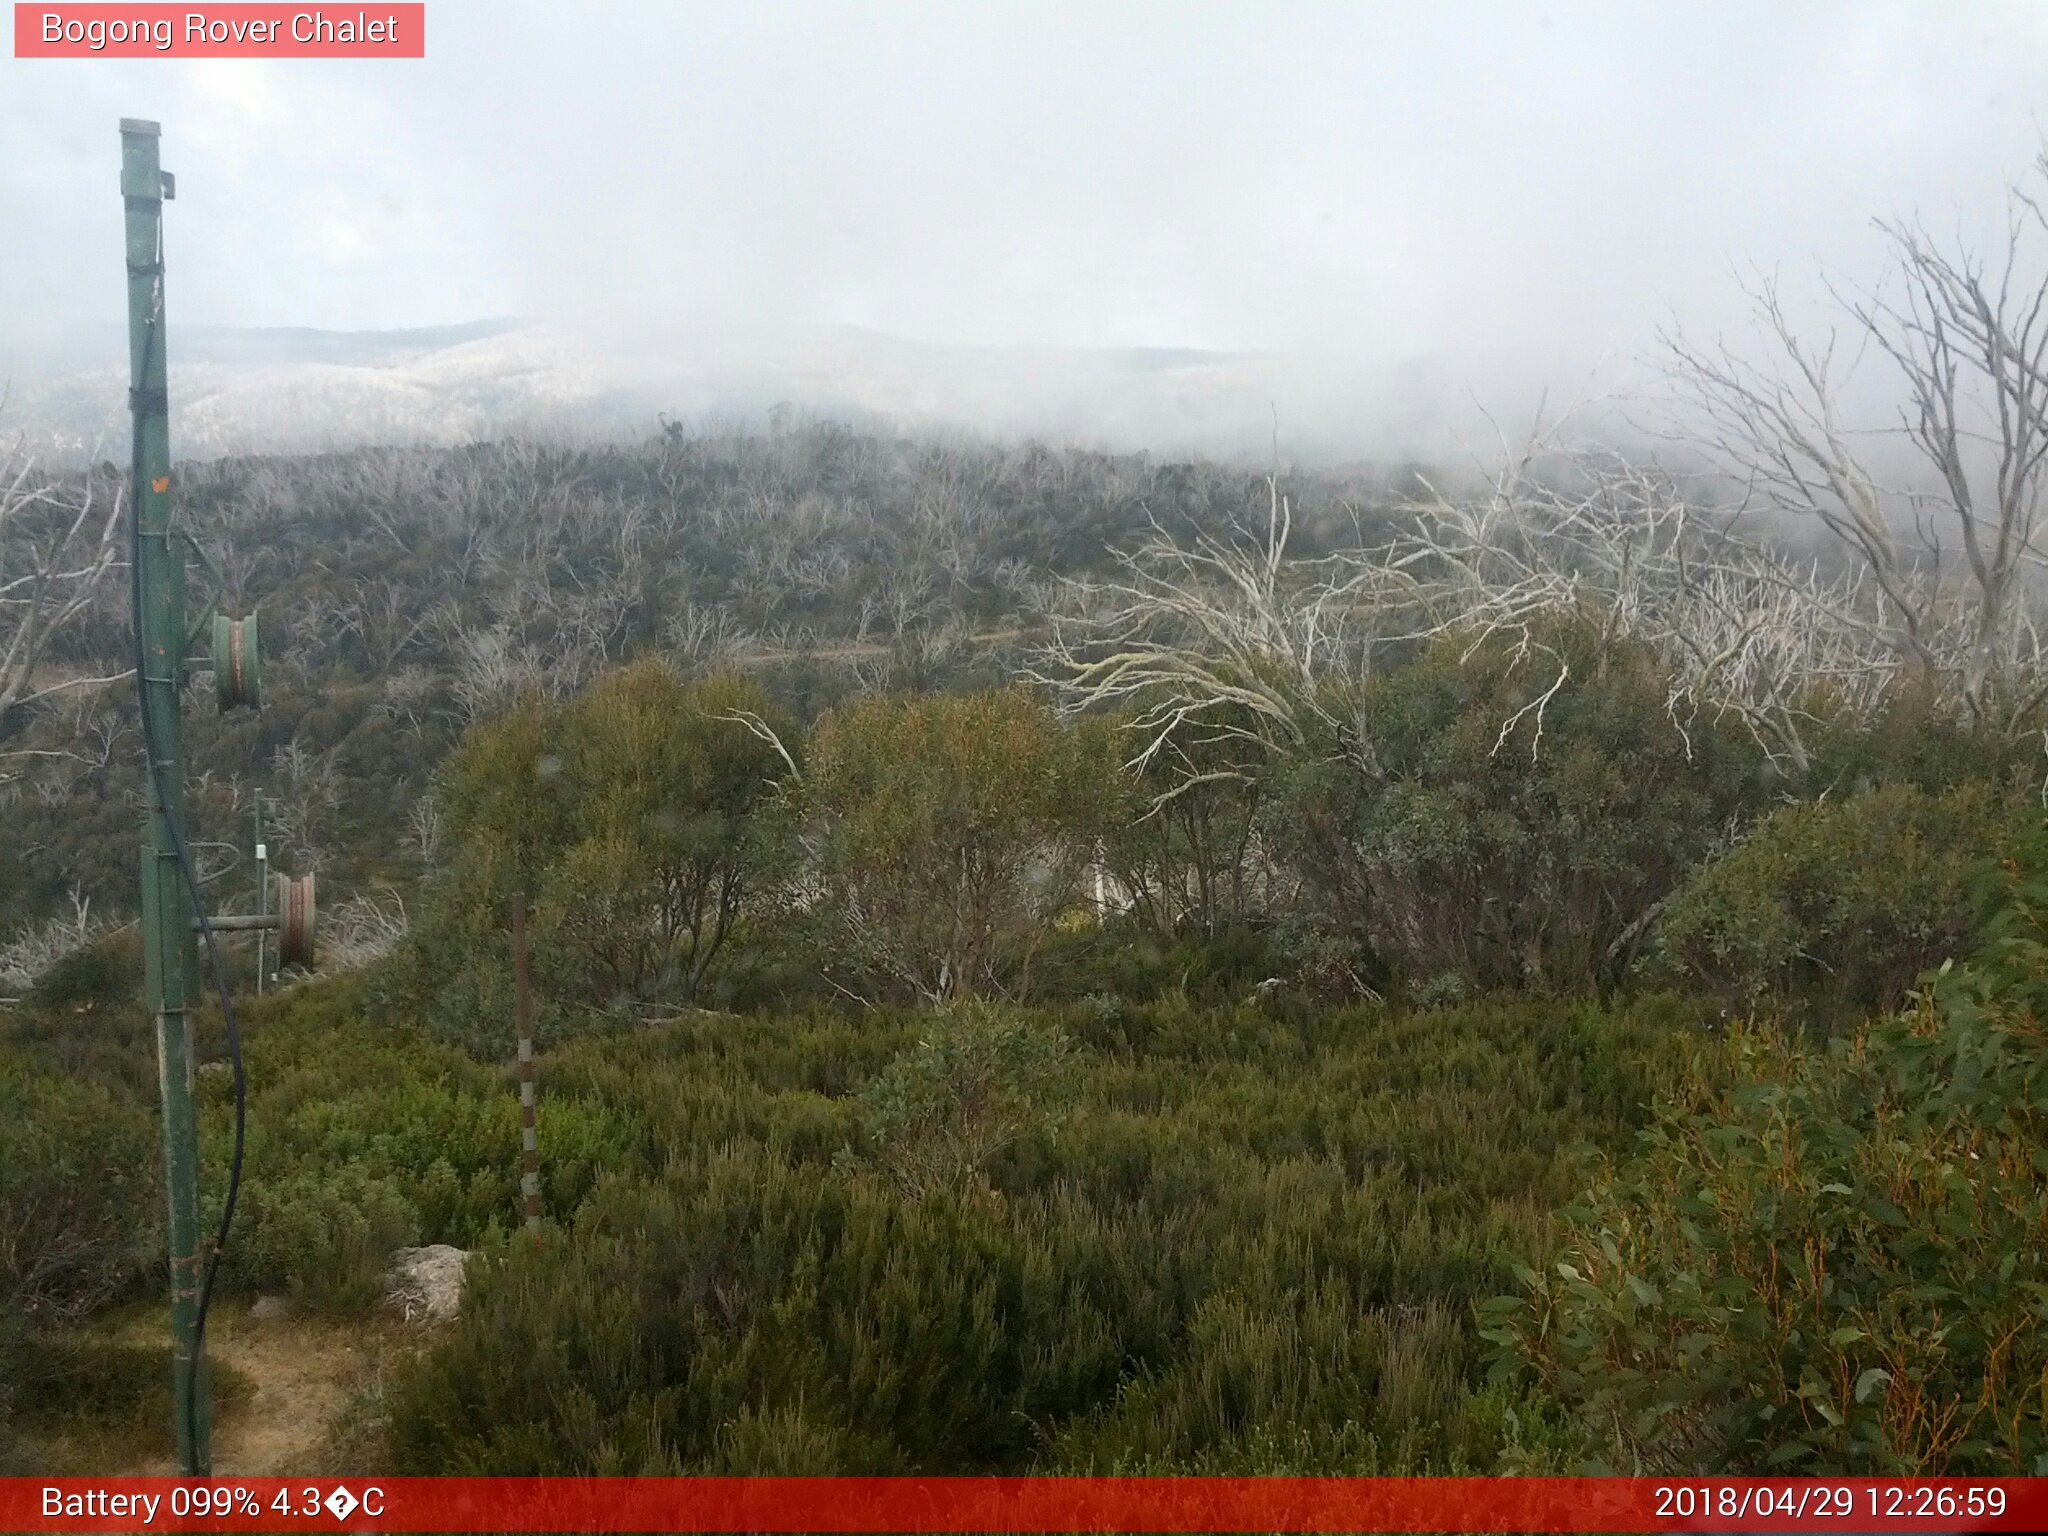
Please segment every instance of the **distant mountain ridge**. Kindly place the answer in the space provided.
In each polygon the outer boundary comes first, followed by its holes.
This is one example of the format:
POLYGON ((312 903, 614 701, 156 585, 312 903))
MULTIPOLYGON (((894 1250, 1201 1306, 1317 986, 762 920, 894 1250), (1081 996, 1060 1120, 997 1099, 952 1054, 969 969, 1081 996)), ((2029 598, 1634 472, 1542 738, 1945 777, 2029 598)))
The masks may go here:
POLYGON ((338 331, 301 327, 170 326, 169 343, 174 356, 186 361, 253 365, 316 362, 361 366, 386 366, 404 358, 506 334, 520 328, 525 322, 507 316, 450 325, 392 330, 338 331))
MULTIPOLYGON (((1305 464, 1444 457, 1463 436, 1492 441, 1467 386, 1481 380, 1504 423, 1524 420, 1543 392, 1540 370, 1529 358, 1433 356, 1381 367, 1310 355, 1165 347, 1010 346, 932 343, 846 325, 793 325, 750 332, 621 324, 582 330, 503 317, 433 327, 367 331, 173 325, 169 335, 174 453, 185 456, 330 450, 376 443, 452 444, 535 429, 610 436, 651 431, 658 417, 762 421, 778 406, 908 430, 961 429, 987 435, 1265 463, 1275 456, 1305 464)), ((55 459, 103 456, 125 431, 125 342, 118 329, 100 326, 38 363, 19 362, 4 426, 55 459)))

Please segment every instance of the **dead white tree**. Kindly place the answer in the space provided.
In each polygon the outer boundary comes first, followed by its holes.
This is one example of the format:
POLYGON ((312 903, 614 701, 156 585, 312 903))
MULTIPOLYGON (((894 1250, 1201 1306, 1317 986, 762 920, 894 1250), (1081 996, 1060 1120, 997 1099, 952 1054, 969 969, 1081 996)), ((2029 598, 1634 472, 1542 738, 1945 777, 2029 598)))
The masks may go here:
MULTIPOLYGON (((1359 630, 1382 616, 1389 590, 1408 584, 1399 565, 1343 556, 1311 561, 1289 558, 1292 506, 1271 481, 1263 528, 1235 522, 1220 535, 1198 530, 1179 540, 1155 522, 1136 549, 1116 553, 1117 574, 1110 579, 1069 582, 1060 606, 1047 615, 1051 638, 1031 663, 1029 675, 1058 689, 1071 709, 1128 709, 1140 743, 1129 764, 1141 769, 1160 754, 1185 750, 1191 738, 1204 744, 1238 739, 1290 752, 1345 724, 1326 699, 1330 677, 1353 675, 1369 660, 1369 638, 1359 630)), ((1184 784, 1245 776, 1242 768, 1226 765, 1188 776, 1184 784)))
POLYGON ((110 923, 92 913, 90 898, 74 887, 70 893, 70 911, 27 925, 0 944, 0 987, 12 992, 26 991, 42 974, 69 955, 89 945, 110 929, 110 923))
POLYGON ((500 623, 486 627, 468 623, 451 603, 437 614, 455 663, 451 691, 460 722, 466 727, 508 706, 527 689, 541 689, 543 668, 536 657, 521 646, 511 625, 500 623))
POLYGON ((2040 640, 2043 494, 2048 488, 2048 216, 2039 187, 2048 187, 2048 152, 2035 165, 2035 184, 2012 189, 2003 240, 1988 258, 1961 240, 1939 241, 1917 219, 1877 221, 1898 270, 1870 292, 1829 285, 1844 321, 1819 342, 1803 335, 1774 278, 1759 276, 1744 284, 1766 352, 1761 361, 1724 342, 1701 344, 1678 332, 1665 338, 1688 433, 1763 505, 1816 520, 1858 564, 1880 600, 1890 645, 1970 719, 2011 733, 2031 729, 2048 695, 2040 640), (1844 396, 1854 357, 1867 351, 1892 363, 1905 398, 1897 427, 1881 434, 1857 428, 1844 396), (1888 477, 1871 449, 1878 440, 1903 441, 1913 465, 1888 477))
POLYGON ((444 829, 440 807, 430 792, 417 798, 408 814, 408 836, 412 851, 423 868, 432 870, 440 863, 444 829))
POLYGON ((1538 471, 1540 443, 1508 458, 1478 495, 1425 494, 1384 542, 1302 561, 1287 554, 1292 512, 1274 485, 1264 526, 1175 540, 1159 529, 1119 559, 1115 580, 1069 583, 1031 674, 1058 689, 1070 709, 1126 708, 1138 740, 1128 765, 1177 764, 1157 804, 1202 783, 1251 773, 1244 759, 1199 749, 1237 740, 1278 752, 1339 751, 1371 766, 1370 723, 1357 712, 1356 687, 1386 653, 1453 636, 1468 658, 1489 643, 1555 669, 1534 672, 1527 702, 1502 720, 1496 751, 1526 725, 1532 751, 1540 751, 1544 711, 1570 680, 1569 662, 1546 638, 1560 620, 1590 625, 1600 641, 1642 644, 1663 658, 1671 677, 1668 711, 1681 732, 1702 712, 1737 718, 1773 758, 1795 770, 1807 766, 1819 693, 1837 710, 1873 710, 1897 673, 1880 596, 1863 576, 1832 577, 1692 506, 1672 477, 1609 454, 1550 450, 1538 471))
POLYGON ((361 893, 339 903, 321 914, 320 967, 329 972, 361 968, 391 953, 403 941, 409 929, 409 917, 402 898, 396 891, 384 893, 361 893))
POLYGON ((682 663, 686 671, 711 670, 759 646, 759 638, 738 624, 728 607, 722 604, 701 605, 686 597, 665 615, 661 631, 665 649, 682 663))
POLYGON ((435 711, 435 702, 443 691, 446 681, 445 674, 423 666, 405 666, 384 677, 375 708, 416 738, 423 735, 435 711))
POLYGON ((91 475, 64 483, 40 472, 33 458, 17 448, 0 459, 0 713, 60 691, 119 680, 127 671, 48 678, 46 667, 52 644, 89 609, 105 577, 121 563, 118 537, 121 497, 98 487, 91 475))
POLYGON ((326 861, 334 814, 343 805, 334 749, 315 753, 295 737, 276 750, 272 758, 273 790, 266 803, 270 810, 270 839, 287 854, 298 871, 317 872, 326 861))
MULTIPOLYGON (((1599 639, 1641 642, 1661 656, 1671 673, 1670 712, 1680 725, 1701 711, 1738 718, 1771 758, 1796 771, 1808 766, 1815 706, 1824 692, 1832 709, 1866 717, 1878 705, 1899 670, 1888 644, 1882 599, 1862 572, 1831 575, 1742 530, 1737 519, 1698 510, 1674 476, 1615 454, 1582 450, 1554 453, 1539 476, 1528 453, 1506 464, 1484 496, 1420 501, 1389 547, 1388 561, 1413 574, 1411 639, 1458 630, 1472 647, 1505 634, 1520 655, 1539 648, 1538 622, 1570 614, 1595 627, 1599 639)), ((1567 681, 1561 658, 1554 687, 1567 681)), ((1531 704, 1539 717, 1548 690, 1531 704)))
POLYGON ((377 676, 389 675, 407 649, 429 628, 430 615, 417 611, 413 596, 402 583, 385 576, 374 581, 355 581, 344 600, 337 602, 333 622, 336 632, 355 635, 368 665, 377 676))

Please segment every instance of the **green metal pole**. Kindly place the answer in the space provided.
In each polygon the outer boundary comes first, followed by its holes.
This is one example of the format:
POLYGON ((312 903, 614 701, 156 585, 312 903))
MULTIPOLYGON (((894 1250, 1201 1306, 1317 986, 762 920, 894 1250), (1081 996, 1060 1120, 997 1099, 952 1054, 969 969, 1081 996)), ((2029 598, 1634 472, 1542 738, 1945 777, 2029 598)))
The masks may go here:
POLYGON ((185 673, 186 575, 183 550, 172 529, 161 221, 169 184, 159 165, 159 126, 152 122, 122 119, 122 189, 125 207, 132 410, 137 438, 130 512, 135 521, 141 688, 153 771, 144 772, 148 809, 141 863, 141 909, 146 989, 156 1020, 169 1225, 174 1420, 178 1459, 185 1475, 210 1475, 209 1395, 198 1344, 197 1296, 201 1273, 194 1049, 188 1003, 197 969, 192 937, 194 914, 178 864, 173 828, 185 827, 180 692, 185 673))

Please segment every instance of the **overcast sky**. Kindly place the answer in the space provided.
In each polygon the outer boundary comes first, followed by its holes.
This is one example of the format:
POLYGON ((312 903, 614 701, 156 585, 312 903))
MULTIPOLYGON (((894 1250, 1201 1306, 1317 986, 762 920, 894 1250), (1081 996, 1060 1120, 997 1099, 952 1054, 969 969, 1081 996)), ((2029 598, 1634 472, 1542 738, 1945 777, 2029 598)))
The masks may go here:
POLYGON ((381 329, 496 315, 848 322, 933 341, 1320 350, 1373 360, 1504 347, 1578 359, 1642 346, 1668 311, 1710 318, 1727 299, 1731 259, 1862 269, 1874 253, 1868 216, 1905 207, 1976 228, 2038 147, 2048 112, 2048 5, 2037 3, 1282 3, 705 3, 515 4, 430 0, 424 62, 0 61, 0 350, 43 329, 121 320, 117 118, 159 118, 179 191, 168 233, 173 316, 187 322, 381 329))

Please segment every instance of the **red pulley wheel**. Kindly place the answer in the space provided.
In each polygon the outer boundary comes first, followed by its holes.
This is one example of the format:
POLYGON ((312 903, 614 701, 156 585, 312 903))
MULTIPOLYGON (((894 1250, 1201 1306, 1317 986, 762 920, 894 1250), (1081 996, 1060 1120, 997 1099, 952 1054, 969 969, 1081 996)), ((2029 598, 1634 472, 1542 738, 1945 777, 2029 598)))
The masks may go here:
POLYGON ((281 875, 275 876, 279 918, 279 960, 281 964, 311 968, 315 950, 316 912, 314 875, 308 874, 294 879, 281 875))

